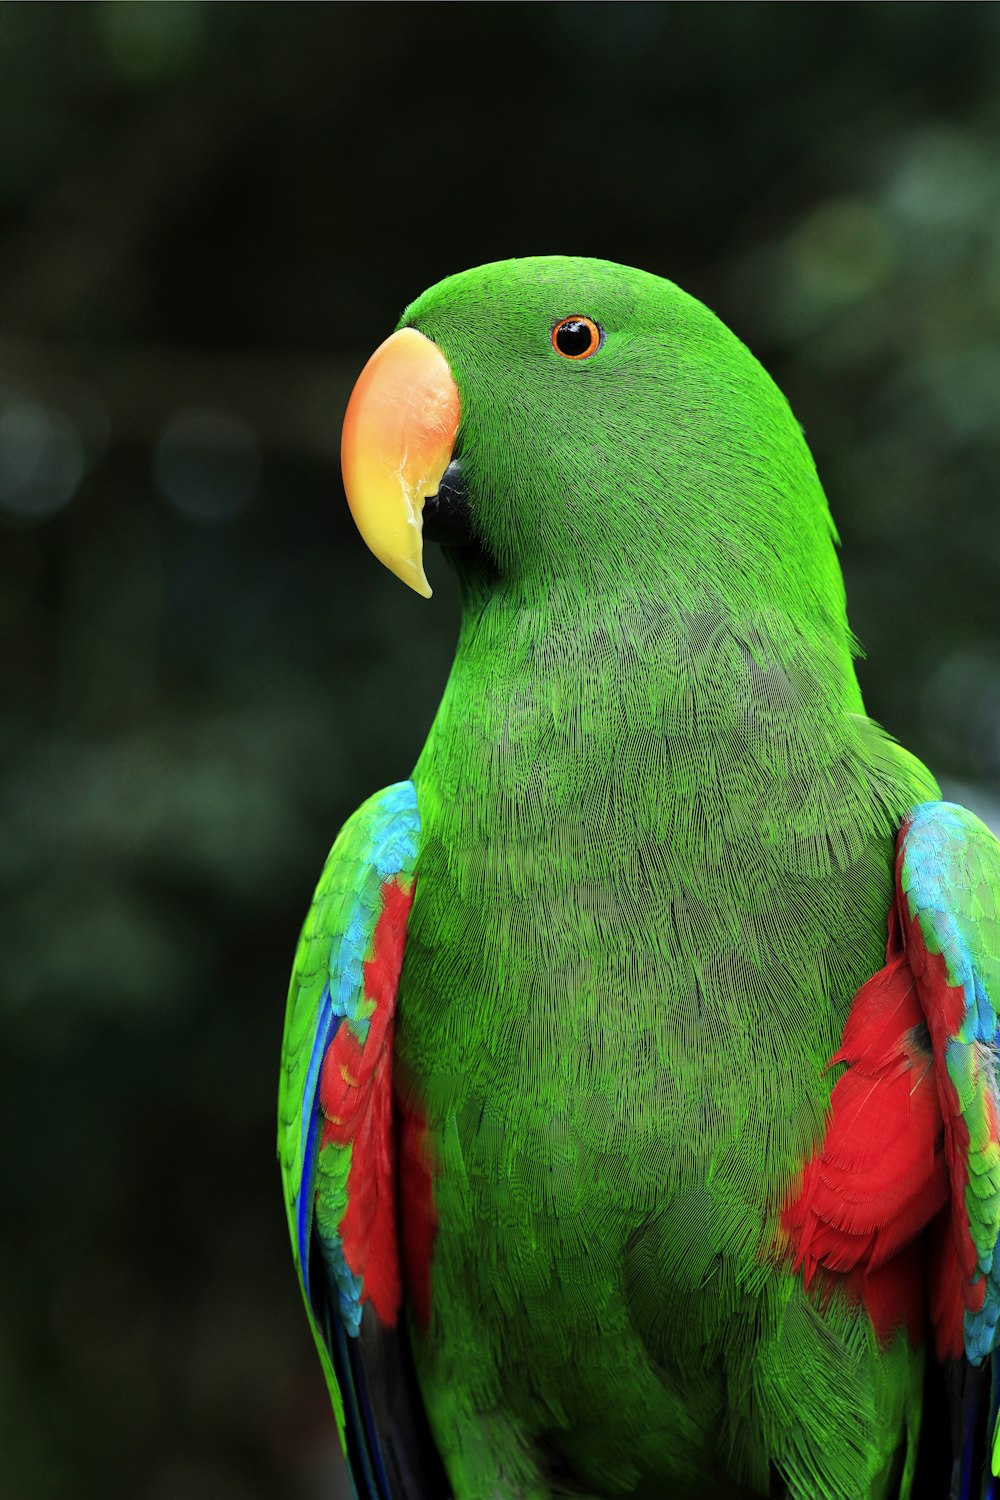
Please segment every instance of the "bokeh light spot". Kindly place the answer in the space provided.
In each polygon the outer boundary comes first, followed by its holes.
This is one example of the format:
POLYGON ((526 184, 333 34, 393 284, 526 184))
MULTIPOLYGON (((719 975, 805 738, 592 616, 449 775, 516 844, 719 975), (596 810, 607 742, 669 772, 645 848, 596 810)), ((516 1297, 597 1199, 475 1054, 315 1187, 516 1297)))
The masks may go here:
POLYGON ((206 409, 190 409, 175 416, 163 431, 154 456, 154 477, 161 492, 184 517, 204 524, 219 524, 232 520, 246 507, 256 490, 261 468, 260 444, 250 426, 233 416, 206 409))
POLYGON ((197 61, 205 47, 205 23, 198 0, 185 0, 171 4, 136 4, 134 0, 112 0, 101 8, 101 18, 106 48, 120 74, 134 83, 153 83, 185 71, 197 61))
POLYGON ((75 427, 63 414, 36 401, 17 396, 0 397, 0 506, 9 513, 25 519, 42 519, 58 511, 72 498, 84 473, 85 463, 83 444, 75 427))
POLYGON ((912 229, 954 228, 979 221, 998 197, 995 165, 982 142, 969 133, 950 126, 935 124, 907 135, 900 145, 896 167, 888 186, 887 201, 889 208, 912 229))
POLYGON ((857 197, 844 196, 826 200, 813 209, 799 224, 793 240, 793 255, 805 288, 818 300, 827 304, 840 304, 859 300, 886 283, 894 268, 894 246, 885 220, 876 204, 857 197))

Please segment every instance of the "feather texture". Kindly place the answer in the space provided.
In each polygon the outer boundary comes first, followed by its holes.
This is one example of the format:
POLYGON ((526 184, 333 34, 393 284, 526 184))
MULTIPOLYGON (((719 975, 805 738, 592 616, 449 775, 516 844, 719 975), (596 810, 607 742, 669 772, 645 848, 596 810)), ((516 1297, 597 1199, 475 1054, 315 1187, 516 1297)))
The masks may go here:
MULTIPOLYGON (((991 1088, 993 1006, 990 855, 970 886, 958 842, 921 806, 939 795, 933 777, 864 714, 829 511, 798 422, 754 357, 710 312, 667 281, 605 262, 544 256, 467 271, 430 289, 402 317, 444 356, 461 397, 457 442, 472 544, 451 550, 464 604, 454 666, 406 798, 419 839, 404 879, 371 874, 350 833, 331 877, 365 890, 365 945, 391 903, 413 890, 394 1010, 355 977, 343 1010, 317 986, 290 1005, 283 1147, 301 1258, 311 1211, 298 1197, 315 1152, 319 1198, 312 1225, 347 1346, 353 1309, 392 1320, 401 1282, 390 1255, 392 1182, 414 1364, 433 1436, 457 1500, 781 1494, 792 1500, 879 1500, 911 1493, 920 1421, 927 1244, 933 1245, 930 1314, 939 1339, 959 1324, 974 1355, 993 1340, 997 1140, 991 1088), (550 332, 569 315, 591 317, 603 334, 593 358, 562 360, 550 332), (396 1098, 387 1157, 387 1097, 390 1066, 396 1098)), ((348 934, 346 883, 335 918, 309 919, 354 976, 368 961, 348 934)), ((382 1417, 359 1414, 375 1484, 385 1404, 382 1417)))
MULTIPOLYGON (((835 1284, 863 1300, 883 1341, 901 1321, 915 1342, 920 1338, 927 1299, 938 1359, 979 1367, 995 1349, 1000 1285, 994 1268, 1000 1227, 1000 1099, 997 1084, 997 999, 1000 987, 1000 844, 976 817, 952 803, 930 802, 916 806, 903 822, 897 845, 895 899, 890 910, 886 964, 856 995, 834 1063, 848 1064, 833 1090, 828 1128, 783 1213, 782 1224, 807 1287, 818 1277, 825 1297, 835 1284), (888 1302, 872 1292, 871 1272, 890 1270, 888 1302)), ((983 1385, 969 1375, 955 1385, 959 1493, 964 1495, 987 1463, 985 1443, 993 1444, 995 1410, 983 1430, 983 1385)))
POLYGON ((938 1354, 956 1356, 962 1351, 978 1365, 995 1346, 1000 1303, 1000 1268, 995 1259, 1000 1231, 1000 1100, 997 1077, 998 1011, 1000 1004, 1000 847, 990 831, 966 809, 945 803, 917 807, 903 828, 897 864, 898 898, 907 951, 933 1042, 937 1083, 951 1183, 951 1225, 955 1259, 960 1270, 965 1308, 962 1328, 937 1325, 938 1354))
MULTIPOLYGON (((419 822, 412 783, 401 783, 372 798, 345 825, 330 854, 300 940, 289 994, 279 1107, 279 1147, 292 1240, 307 1308, 327 1375, 342 1438, 361 1500, 444 1495, 445 1485, 426 1434, 419 1397, 406 1376, 409 1356, 403 1332, 395 1333, 402 1298, 399 1211, 399 1152, 393 1095, 393 1042, 398 988, 419 838, 419 822)), ((402 1165, 407 1181, 403 1197, 433 1227, 433 1207, 428 1173, 420 1164, 420 1122, 409 1111, 404 1133, 411 1145, 402 1165)), ((425 1231, 420 1249, 429 1262, 432 1240, 425 1231)))

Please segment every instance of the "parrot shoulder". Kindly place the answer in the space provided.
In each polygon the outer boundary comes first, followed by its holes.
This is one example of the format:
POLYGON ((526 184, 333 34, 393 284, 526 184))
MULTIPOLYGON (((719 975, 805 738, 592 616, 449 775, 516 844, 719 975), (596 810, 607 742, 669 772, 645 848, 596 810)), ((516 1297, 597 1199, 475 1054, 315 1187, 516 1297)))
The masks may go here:
MULTIPOLYGON (((832 1090, 826 1131, 786 1203, 781 1225, 808 1285, 817 1271, 852 1278, 883 1337, 901 1320, 918 1339, 923 1309, 901 1294, 909 1247, 932 1224, 931 1315, 939 1357, 981 1361, 994 1347, 1000 1310, 1000 1262, 994 1269, 994 1253, 1000 1233, 1000 1089, 997 1074, 997 1013, 1000 1006, 1000 843, 975 815, 956 804, 930 800, 911 809, 897 835, 894 900, 889 910, 886 964, 855 994, 833 1064, 847 1064, 832 1090)), ((918 1267, 905 1274, 906 1286, 918 1291, 918 1267)))
POLYGON ((997 1389, 993 1388, 988 1422, 984 1425, 987 1357, 996 1366, 1000 1313, 1000 1100, 998 1017, 1000 1010, 1000 844, 987 826, 963 806, 935 799, 914 806, 903 821, 896 843, 894 899, 888 914, 887 962, 855 995, 834 1062, 848 1065, 832 1089, 826 1132, 786 1200, 781 1222, 785 1244, 807 1284, 841 1285, 865 1305, 879 1338, 888 1341, 901 1323, 916 1344, 928 1311, 938 1359, 948 1367, 956 1452, 963 1474, 976 1472, 996 1431, 997 1389))
POLYGON ((406 780, 371 797, 344 825, 326 862, 298 943, 288 994, 279 1089, 278 1150, 290 1236, 303 1297, 329 1385, 341 1439, 360 1497, 409 1492, 406 1475, 422 1462, 421 1412, 402 1419, 403 1391, 396 1389, 391 1410, 381 1376, 388 1364, 405 1362, 399 1239, 397 1178, 399 1151, 392 1071, 395 1013, 420 837, 415 785, 406 780), (389 1342, 399 1359, 387 1359, 389 1342))
POLYGON ((906 819, 897 846, 897 911, 904 948, 932 1046, 950 1187, 950 1233, 942 1236, 932 1286, 932 1315, 939 1358, 964 1356, 977 1365, 995 1348, 1000 1307, 1000 1265, 994 1262, 1000 1231, 1000 1089, 998 1085, 998 1013, 1000 1009, 1000 844, 986 825, 965 808, 945 801, 919 804, 906 819))

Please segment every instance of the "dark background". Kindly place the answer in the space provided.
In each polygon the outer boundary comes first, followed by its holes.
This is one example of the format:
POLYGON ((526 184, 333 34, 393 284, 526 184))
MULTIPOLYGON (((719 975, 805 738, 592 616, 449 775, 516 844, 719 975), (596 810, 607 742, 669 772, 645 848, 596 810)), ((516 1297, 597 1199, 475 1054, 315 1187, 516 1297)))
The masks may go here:
POLYGON ((431 555, 432 605, 406 590, 363 551, 343 503, 337 460, 340 421, 353 377, 409 299, 448 272, 517 253, 591 253, 676 278, 720 313, 771 368, 805 426, 841 529, 852 622, 872 655, 860 668, 869 710, 1000 827, 1000 7, 993 5, 207 5, 190 3, 4 7, 0 13, 0 880, 0 1089, 5 1143, 0 1269, 0 1494, 13 1500, 305 1500, 340 1493, 331 1417, 292 1274, 274 1155, 274 1098, 286 979, 298 929, 327 849, 342 819, 368 792, 409 773, 448 669, 458 613, 446 570, 431 555))

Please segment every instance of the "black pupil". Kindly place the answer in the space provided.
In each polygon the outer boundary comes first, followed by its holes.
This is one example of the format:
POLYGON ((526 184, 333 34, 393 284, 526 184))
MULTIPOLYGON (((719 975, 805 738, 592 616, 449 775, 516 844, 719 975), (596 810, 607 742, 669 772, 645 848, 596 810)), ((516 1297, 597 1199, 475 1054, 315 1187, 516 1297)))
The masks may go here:
POLYGON ((560 353, 569 357, 581 355, 589 351, 593 342, 593 332, 590 324, 578 319, 571 319, 558 326, 555 335, 555 342, 560 353))

